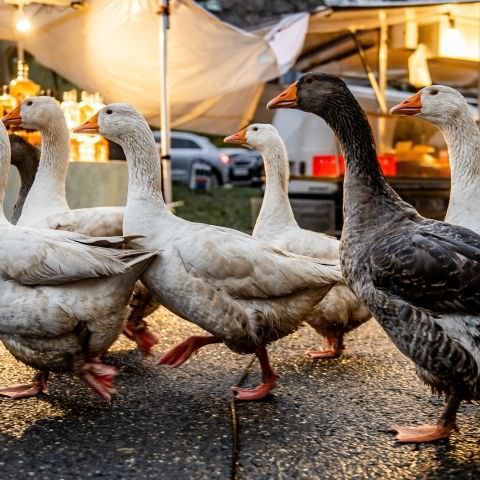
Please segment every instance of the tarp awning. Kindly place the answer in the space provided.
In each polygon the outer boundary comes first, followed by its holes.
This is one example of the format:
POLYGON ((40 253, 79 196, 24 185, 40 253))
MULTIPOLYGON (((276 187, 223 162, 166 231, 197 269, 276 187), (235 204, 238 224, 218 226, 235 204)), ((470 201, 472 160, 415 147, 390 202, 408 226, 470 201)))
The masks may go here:
MULTIPOLYGON (((335 8, 340 2, 327 2, 333 9, 323 7, 316 15, 305 12, 285 16, 276 25, 253 32, 248 32, 225 23, 204 10, 192 0, 171 0, 172 9, 169 36, 169 83, 173 127, 214 134, 227 134, 251 120, 265 83, 287 72, 297 60, 298 56, 309 48, 310 39, 315 38, 314 47, 323 41, 353 30, 363 31, 378 28, 382 21, 391 26, 414 20, 418 24, 435 22, 440 16, 450 12, 462 19, 473 16, 474 25, 480 25, 480 7, 456 3, 420 6, 409 8, 391 8, 408 2, 387 2, 388 8, 335 8)), ((140 110, 152 125, 159 125, 160 93, 159 32, 161 20, 157 14, 158 0, 90 0, 83 9, 44 7, 32 3, 24 8, 32 18, 33 30, 25 40, 25 47, 40 63, 54 70, 83 89, 90 91, 99 91, 107 102, 129 102, 140 110)), ((13 22, 15 8, 0 1, 0 39, 15 40, 13 22)), ((350 57, 338 63, 335 73, 362 72, 358 59, 350 57)), ((342 2, 346 6, 367 4, 368 2, 342 2)), ((391 54, 391 61, 394 65, 398 55, 391 54)), ((441 63, 437 70, 442 72, 446 70, 441 63)), ((456 68, 447 70, 455 74, 456 68)))
MULTIPOLYGON (((309 13, 291 14, 262 35, 247 32, 227 24, 205 11, 191 0, 177 0, 172 2, 171 24, 169 34, 169 82, 173 127, 192 129, 205 132, 222 134, 233 130, 246 121, 249 112, 253 112, 252 102, 256 102, 263 83, 281 75, 290 69, 301 51, 308 26, 309 13)), ((41 13, 32 21, 42 23, 25 41, 25 47, 42 64, 54 70, 87 91, 99 91, 107 102, 127 102, 139 109, 153 125, 159 125, 160 87, 159 37, 160 18, 157 14, 158 2, 154 0, 95 0, 79 11, 69 10, 52 18, 41 13)), ((12 7, 2 5, 0 12, 0 36, 5 39, 15 38, 11 20, 2 12, 13 11, 12 7)))

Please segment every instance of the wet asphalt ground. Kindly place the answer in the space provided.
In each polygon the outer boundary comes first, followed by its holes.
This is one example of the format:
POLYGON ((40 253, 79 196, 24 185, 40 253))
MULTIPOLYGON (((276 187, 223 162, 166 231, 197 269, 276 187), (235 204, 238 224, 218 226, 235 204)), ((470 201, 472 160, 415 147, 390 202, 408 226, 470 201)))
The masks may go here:
MULTIPOLYGON (((20 479, 238 479, 454 479, 480 478, 480 405, 463 405, 458 420, 461 432, 444 441, 429 445, 397 445, 386 429, 389 423, 416 423, 435 422, 443 403, 415 377, 411 363, 398 353, 375 322, 371 321, 349 336, 345 355, 339 360, 312 360, 304 355, 306 349, 320 347, 321 339, 307 327, 270 347, 271 359, 281 378, 281 385, 269 399, 254 403, 237 403, 238 433, 238 461, 232 469, 232 430, 229 387, 237 383, 249 362, 249 357, 236 355, 222 345, 207 346, 179 369, 155 366, 151 358, 145 361, 126 338, 117 342, 105 360, 120 369, 117 379, 118 395, 111 404, 104 403, 76 378, 55 374, 50 381, 49 393, 37 398, 21 400, 0 399, 0 476, 1 480, 20 479)), ((162 335, 158 353, 199 330, 162 309, 150 317, 151 324, 162 335)), ((2 347, 0 351, 0 384, 24 382, 30 380, 31 370, 15 361, 2 347)), ((254 386, 259 379, 256 362, 242 385, 254 386)))

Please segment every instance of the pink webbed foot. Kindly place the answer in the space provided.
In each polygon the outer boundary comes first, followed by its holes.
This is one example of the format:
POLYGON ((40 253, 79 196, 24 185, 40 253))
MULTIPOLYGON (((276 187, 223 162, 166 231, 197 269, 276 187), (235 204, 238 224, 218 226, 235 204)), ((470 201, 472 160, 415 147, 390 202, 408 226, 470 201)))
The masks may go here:
POLYGON ((418 443, 433 442, 441 439, 448 438, 453 431, 458 431, 458 427, 454 424, 442 425, 441 423, 436 425, 423 425, 415 427, 393 425, 388 428, 389 432, 397 432, 396 440, 400 443, 418 443))
POLYGON ((264 381, 258 386, 254 388, 250 389, 248 388, 232 387, 232 391, 233 391, 236 399, 246 401, 259 400, 264 398, 278 385, 277 381, 278 377, 276 374, 274 377, 266 381, 264 381))
POLYGON ((146 321, 142 319, 139 321, 129 320, 125 326, 123 330, 124 335, 133 341, 135 341, 139 349, 146 355, 151 354, 151 349, 157 344, 159 340, 157 335, 153 332, 149 330, 148 325, 146 321))
POLYGON ((169 365, 173 367, 178 367, 187 361, 195 351, 206 345, 220 342, 220 340, 213 336, 192 336, 173 347, 163 355, 162 355, 156 364, 169 365))
POLYGON ((328 348, 325 350, 316 351, 314 350, 305 352, 312 358, 321 359, 332 359, 340 357, 342 353, 344 348, 343 343, 343 335, 339 338, 333 338, 327 337, 328 348))
POLYGON ((265 347, 261 346, 262 347, 256 347, 255 354, 259 360, 262 372, 262 383, 258 386, 252 389, 236 387, 232 387, 232 392, 233 390, 236 399, 246 401, 259 400, 265 398, 278 384, 278 376, 272 368, 269 362, 268 354, 265 347))
POLYGON ((77 373, 93 390, 96 393, 104 399, 109 401, 116 392, 116 390, 112 384, 117 373, 116 369, 112 366, 104 364, 95 359, 90 362, 82 362, 77 368, 77 373))
POLYGON ((43 392, 47 392, 47 385, 48 373, 44 372, 40 372, 35 375, 33 380, 31 384, 24 384, 14 385, 10 387, 0 388, 0 395, 8 397, 14 399, 18 399, 32 397, 38 395, 43 392))
POLYGON ((328 350, 320 351, 314 351, 314 350, 305 352, 312 358, 323 359, 332 359, 337 358, 342 354, 339 352, 335 351, 331 349, 326 349, 328 350))

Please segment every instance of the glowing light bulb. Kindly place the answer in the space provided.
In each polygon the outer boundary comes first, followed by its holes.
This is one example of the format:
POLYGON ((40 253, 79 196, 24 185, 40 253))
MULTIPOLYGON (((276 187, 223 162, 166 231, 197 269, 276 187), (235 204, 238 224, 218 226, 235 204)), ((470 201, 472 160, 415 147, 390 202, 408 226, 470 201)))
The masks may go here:
POLYGON ((441 36, 440 43, 440 51, 442 56, 447 57, 457 58, 461 58, 465 56, 465 40, 462 34, 458 28, 454 27, 450 27, 445 30, 441 36))
POLYGON ((16 30, 23 33, 29 31, 31 28, 31 23, 27 16, 21 15, 18 19, 16 23, 16 30))

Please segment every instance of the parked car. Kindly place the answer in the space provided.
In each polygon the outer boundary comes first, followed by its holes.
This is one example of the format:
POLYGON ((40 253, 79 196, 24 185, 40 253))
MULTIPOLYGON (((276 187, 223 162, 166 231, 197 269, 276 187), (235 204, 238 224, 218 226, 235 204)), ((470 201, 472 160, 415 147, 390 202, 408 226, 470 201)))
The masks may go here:
POLYGON ((261 154, 256 151, 243 148, 221 148, 221 152, 229 156, 230 160, 230 182, 238 184, 247 184, 253 186, 258 186, 262 184, 264 176, 263 161, 261 154))
MULTIPOLYGON (((203 162, 210 165, 212 174, 212 185, 222 185, 229 182, 230 164, 230 157, 226 154, 220 151, 207 137, 191 133, 175 131, 171 133, 171 169, 172 181, 189 184, 191 179, 193 165, 203 162)), ((160 146, 160 130, 153 131, 156 143, 160 146)))

